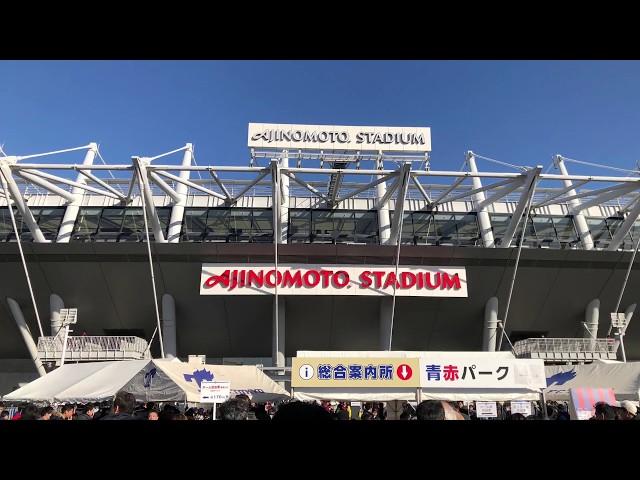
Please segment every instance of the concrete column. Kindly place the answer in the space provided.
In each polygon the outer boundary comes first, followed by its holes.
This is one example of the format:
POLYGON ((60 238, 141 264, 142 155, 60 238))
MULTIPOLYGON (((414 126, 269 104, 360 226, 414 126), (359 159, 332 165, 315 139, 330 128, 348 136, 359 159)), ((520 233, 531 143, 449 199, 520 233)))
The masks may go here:
POLYGON ((64 304, 63 300, 59 295, 55 294, 50 294, 50 316, 51 336, 56 336, 62 326, 62 321, 60 318, 60 310, 64 308, 64 304))
MULTIPOLYGON (((176 185, 175 190, 178 194, 180 198, 174 205, 172 208, 168 232, 168 243, 178 243, 180 239, 181 229, 184 216, 184 211, 187 199, 188 186, 175 181, 176 185)), ((184 153, 182 162, 182 166, 191 166, 193 155, 193 148, 191 143, 186 144, 187 148, 184 153)), ((179 172, 179 177, 183 180, 189 180, 190 174, 190 170, 184 170, 179 172)))
POLYGON ((583 338, 590 338, 595 339, 597 338, 597 334, 599 322, 599 317, 600 299, 594 299, 587 305, 585 313, 585 327, 587 327, 583 329, 583 338))
POLYGON ((391 317, 393 302, 392 297, 382 297, 380 302, 379 317, 379 349, 383 351, 389 351, 389 342, 391 334, 391 317))
POLYGON ((38 355, 37 345, 34 341, 24 317, 23 313, 18 303, 14 299, 7 297, 7 303, 25 343, 31 358, 39 375, 43 376, 47 374, 38 355))
MULTIPOLYGON (((495 247, 494 238, 489 214, 486 207, 484 207, 477 211, 478 221, 481 237, 484 247, 491 248, 495 247)), ((479 173, 475 161, 475 157, 471 151, 467 151, 467 165, 468 163, 470 173, 479 173)), ((476 204, 476 206, 485 201, 486 197, 484 192, 480 192, 473 195, 473 199, 476 204)), ((479 177, 472 177, 472 183, 473 189, 483 188, 479 177)))
MULTIPOLYGON (((592 237, 585 218, 581 211, 573 214, 574 224, 583 245, 584 249, 589 250, 593 249, 594 245, 592 237)), ((568 172, 562 156, 556 155, 554 158, 555 163, 562 175, 568 175, 568 172)), ((576 207, 580 206, 580 202, 577 198, 569 201, 570 207, 576 207)), ((564 187, 570 187, 572 184, 572 180, 563 180, 564 187)), ((566 193, 569 196, 577 195, 575 190, 571 190, 566 193)))
MULTIPOLYGON (((72 193, 74 199, 66 208, 56 241, 59 243, 69 243, 77 218, 84 194, 85 190, 79 187, 73 186, 72 193)), ((93 165, 97 151, 97 143, 90 143, 90 147, 86 154, 82 165, 93 165)), ((87 181, 87 177, 78 172, 76 182, 85 185, 87 181)))
POLYGON ((498 321, 498 309, 499 303, 497 297, 491 297, 487 302, 485 306, 484 323, 483 338, 482 351, 487 351, 492 352, 496 351, 496 344, 498 321))
POLYGON ((285 367, 285 316, 286 312, 285 303, 285 298, 281 296, 278 297, 278 305, 276 306, 276 300, 274 295, 273 300, 273 312, 272 319, 273 323, 272 336, 272 358, 274 367, 285 367), (276 339, 276 308, 278 309, 278 322, 277 326, 278 334, 276 339))
POLYGON ((177 357, 177 346, 176 323, 175 301, 172 295, 165 293, 162 297, 162 329, 165 354, 165 358, 169 359, 177 357))

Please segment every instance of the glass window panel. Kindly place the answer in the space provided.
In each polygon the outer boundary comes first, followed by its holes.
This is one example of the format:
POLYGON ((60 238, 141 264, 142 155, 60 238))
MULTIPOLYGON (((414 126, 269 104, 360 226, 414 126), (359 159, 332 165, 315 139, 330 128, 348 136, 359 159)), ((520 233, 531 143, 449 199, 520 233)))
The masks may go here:
MULTIPOLYGON (((378 244, 378 217, 376 211, 354 211, 354 241, 360 243, 371 243, 378 244)), ((407 216, 405 213, 405 222, 407 216)))
POLYGON ((330 211, 317 210, 319 211, 312 211, 312 241, 317 242, 332 242, 333 240, 334 226, 333 217, 330 211))
POLYGON ((125 209, 121 208, 105 208, 100 219, 99 226, 99 233, 107 233, 120 232, 122 227, 122 223, 124 218, 125 209))
POLYGON ((507 214, 490 214, 490 219, 495 239, 503 237, 505 233, 511 218, 511 215, 507 214))
POLYGON ((291 242, 298 243, 310 242, 311 224, 311 210, 299 210, 289 209, 289 224, 288 235, 291 242))
POLYGON ((201 241, 205 232, 207 224, 207 209, 203 208, 198 209, 194 208, 192 209, 185 209, 184 216, 182 238, 188 241, 201 241))
POLYGON ((586 218, 586 221, 596 248, 602 247, 609 243, 611 236, 604 218, 586 218))
POLYGON ((252 237, 251 241, 258 242, 273 242, 273 213, 271 209, 252 209, 252 231, 251 233, 252 237))
POLYGON ((458 236, 459 239, 477 239, 479 236, 479 230, 477 220, 477 216, 474 214, 467 214, 463 215, 457 214, 455 216, 456 220, 456 224, 458 236))
POLYGON ((42 208, 38 220, 38 224, 45 238, 49 240, 55 240, 57 236, 65 212, 65 208, 42 208))
POLYGON ((564 242, 575 242, 578 238, 574 225, 573 219, 570 215, 565 217, 554 217, 553 220, 557 235, 559 241, 564 242))
POLYGON ((96 232, 99 224, 102 208, 81 208, 78 215, 74 229, 74 235, 77 234, 80 236, 90 235, 96 232))
POLYGON ((533 216, 530 221, 533 227, 535 238, 540 241, 552 241, 556 239, 556 234, 552 217, 544 216, 533 216))
POLYGON ((456 237, 456 228, 455 215, 451 214, 444 214, 434 214, 434 221, 435 229, 436 233, 440 240, 450 240, 456 237))
POLYGON ((404 214, 403 221, 401 238, 401 242, 404 243, 415 244, 414 234, 413 217, 414 214, 410 212, 405 212, 404 214))
POLYGON ((231 208, 229 212, 228 221, 228 231, 231 235, 230 241, 245 242, 250 241, 252 230, 252 213, 250 209, 235 209, 231 208))

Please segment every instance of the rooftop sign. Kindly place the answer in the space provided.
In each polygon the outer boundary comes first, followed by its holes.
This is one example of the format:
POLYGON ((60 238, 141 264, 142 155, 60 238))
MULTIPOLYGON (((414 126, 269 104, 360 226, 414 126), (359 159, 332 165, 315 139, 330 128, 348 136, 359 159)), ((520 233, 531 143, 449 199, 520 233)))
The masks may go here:
POLYGON ((422 127, 377 127, 355 126, 312 125, 249 123, 248 146, 258 148, 290 149, 295 150, 301 149, 324 150, 383 151, 406 152, 426 152, 431 151, 430 128, 422 127))

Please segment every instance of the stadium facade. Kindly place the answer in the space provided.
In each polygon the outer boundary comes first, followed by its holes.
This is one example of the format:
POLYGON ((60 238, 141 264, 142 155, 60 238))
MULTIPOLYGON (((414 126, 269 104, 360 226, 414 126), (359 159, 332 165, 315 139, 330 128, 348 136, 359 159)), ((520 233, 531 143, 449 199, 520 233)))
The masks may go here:
POLYGON ((254 363, 283 368, 297 350, 494 350, 530 337, 602 339, 612 332, 610 312, 621 311, 629 326, 623 338, 627 359, 640 359, 640 337, 629 322, 640 294, 640 274, 629 266, 640 238, 640 178, 632 173, 614 176, 570 175, 566 158, 554 156, 554 171, 497 163, 468 151, 462 171, 437 171, 430 164, 431 141, 429 128, 249 124, 249 156, 246 166, 197 165, 192 144, 156 157, 132 157, 131 161, 113 164, 102 163, 97 144, 38 155, 0 157, 3 189, 0 193, 0 370, 4 389, 37 374, 32 356, 42 362, 41 340, 59 334, 61 308, 78 308, 72 337, 131 336, 149 341, 152 356, 206 354, 208 362, 254 363), (49 155, 64 156, 63 163, 48 162, 49 155), (8 201, 13 207, 17 239, 8 201), (500 325, 507 334, 502 343, 500 325))

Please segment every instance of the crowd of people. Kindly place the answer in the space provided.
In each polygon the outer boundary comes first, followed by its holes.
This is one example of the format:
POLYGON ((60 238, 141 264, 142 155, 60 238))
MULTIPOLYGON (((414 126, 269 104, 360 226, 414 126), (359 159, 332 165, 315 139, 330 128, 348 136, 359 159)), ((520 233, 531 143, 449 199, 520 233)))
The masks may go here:
MULTIPOLYGON (((0 420, 197 420, 212 420, 214 410, 210 408, 182 407, 173 403, 158 404, 154 402, 137 403, 133 394, 125 391, 119 391, 112 402, 103 403, 71 404, 39 407, 33 404, 24 405, 12 414, 0 405, 0 420)), ((246 395, 240 394, 221 404, 217 410, 216 419, 233 421, 244 420, 272 421, 303 420, 389 420, 389 413, 382 402, 364 402, 355 408, 350 401, 334 402, 327 400, 318 402, 284 401, 277 404, 272 402, 255 403, 246 395)), ((526 417, 521 413, 511 413, 509 402, 497 403, 497 416, 490 418, 478 418, 474 402, 451 402, 436 400, 426 400, 414 406, 409 402, 403 402, 401 414, 392 418, 402 420, 543 420, 570 420, 568 404, 561 402, 546 402, 546 417, 539 402, 531 402, 532 412, 526 417)), ((640 420, 640 413, 634 402, 624 401, 615 406, 603 402, 595 404, 595 413, 590 420, 640 420)))

